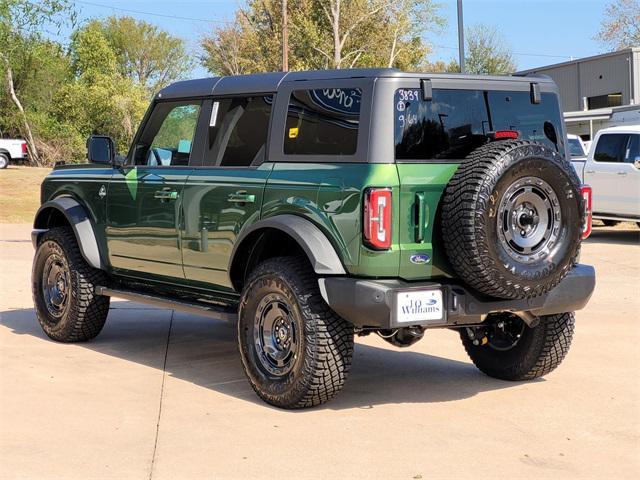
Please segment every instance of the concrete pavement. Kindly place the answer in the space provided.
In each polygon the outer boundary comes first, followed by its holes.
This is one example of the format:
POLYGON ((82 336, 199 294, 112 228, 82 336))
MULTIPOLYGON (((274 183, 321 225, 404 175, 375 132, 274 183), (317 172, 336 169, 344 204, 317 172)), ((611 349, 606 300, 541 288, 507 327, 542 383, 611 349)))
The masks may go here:
POLYGON ((352 372, 343 393, 321 408, 292 412, 277 410, 259 401, 243 377, 233 329, 222 322, 116 300, 101 336, 85 344, 58 344, 45 337, 33 314, 29 282, 32 253, 28 225, 0 225, 0 478, 116 478, 120 479, 243 478, 366 478, 394 479, 461 478, 637 478, 640 473, 640 349, 640 229, 598 229, 584 246, 582 261, 596 265, 599 285, 589 307, 578 314, 574 344, 565 362, 547 378, 527 383, 502 382, 481 375, 469 361, 456 334, 449 331, 428 331, 424 340, 405 350, 397 350, 374 336, 358 339, 352 372))

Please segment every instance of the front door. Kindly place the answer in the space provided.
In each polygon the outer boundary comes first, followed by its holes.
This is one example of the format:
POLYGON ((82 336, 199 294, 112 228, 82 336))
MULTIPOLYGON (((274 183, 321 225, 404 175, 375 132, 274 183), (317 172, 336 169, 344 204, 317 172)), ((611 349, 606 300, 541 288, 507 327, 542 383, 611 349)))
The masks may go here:
POLYGON ((622 133, 608 133, 600 136, 596 145, 593 157, 593 162, 588 162, 585 168, 584 181, 593 188, 593 213, 623 216, 640 216, 640 171, 636 165, 640 165, 640 161, 634 166, 635 158, 640 156, 638 149, 638 135, 622 133))
POLYGON ((187 279, 230 291, 232 287, 228 277, 228 266, 234 244, 243 227, 259 220, 265 185, 273 165, 265 162, 267 134, 273 96, 254 96, 215 99, 206 109, 209 120, 208 132, 206 136, 203 166, 194 170, 187 180, 184 191, 184 230, 182 236, 184 270, 187 279))
POLYGON ((157 103, 137 139, 126 165, 116 171, 109 187, 107 205, 107 239, 110 262, 113 267, 134 276, 139 273, 150 274, 167 279, 184 279, 181 251, 181 241, 179 233, 184 184, 191 171, 190 160, 195 132, 201 108, 201 100, 157 103))

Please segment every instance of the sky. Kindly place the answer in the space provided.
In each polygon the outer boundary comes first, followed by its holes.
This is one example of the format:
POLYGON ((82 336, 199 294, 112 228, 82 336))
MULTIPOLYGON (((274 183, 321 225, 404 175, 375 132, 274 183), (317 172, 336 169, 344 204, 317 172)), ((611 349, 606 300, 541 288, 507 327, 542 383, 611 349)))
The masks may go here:
MULTIPOLYGON (((496 27, 512 50, 519 70, 527 69, 597 54, 604 52, 603 47, 592 38, 598 31, 607 0, 463 0, 464 21, 467 26, 477 23, 489 24, 496 27)), ((199 53, 199 39, 216 26, 232 20, 237 7, 245 2, 238 0, 86 0, 71 0, 75 3, 79 20, 112 15, 127 15, 156 24, 174 35, 184 38, 195 59, 199 53)), ((440 13, 448 22, 439 34, 427 34, 424 38, 433 46, 433 52, 429 57, 430 62, 442 60, 446 62, 457 57, 457 19, 456 0, 436 0, 441 6, 440 13)), ((196 78, 209 75, 204 68, 196 66, 189 76, 196 78)), ((289 0, 290 8, 295 8, 295 0, 289 0)), ((70 32, 62 32, 63 38, 70 32)))

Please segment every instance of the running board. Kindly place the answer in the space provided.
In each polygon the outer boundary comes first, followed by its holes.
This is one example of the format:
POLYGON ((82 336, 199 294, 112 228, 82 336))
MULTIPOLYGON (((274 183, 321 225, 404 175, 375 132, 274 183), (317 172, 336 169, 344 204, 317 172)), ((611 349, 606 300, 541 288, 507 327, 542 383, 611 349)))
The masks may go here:
POLYGON ((235 322, 237 319, 237 311, 231 308, 199 302, 195 301, 191 302, 127 290, 112 289, 104 286, 95 286, 95 294, 105 296, 116 297, 135 302, 194 314, 206 316, 226 321, 235 322))

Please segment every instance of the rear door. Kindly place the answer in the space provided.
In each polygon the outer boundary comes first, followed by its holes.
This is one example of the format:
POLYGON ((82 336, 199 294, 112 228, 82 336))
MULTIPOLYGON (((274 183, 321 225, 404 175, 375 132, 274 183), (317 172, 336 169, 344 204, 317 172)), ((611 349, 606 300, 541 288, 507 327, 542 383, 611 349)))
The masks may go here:
POLYGON ((215 286, 222 290, 232 290, 227 271, 232 250, 238 235, 246 223, 252 223, 259 219, 265 185, 273 165, 265 162, 269 124, 274 96, 270 95, 254 95, 216 98, 206 104, 208 123, 204 149, 203 164, 192 171, 186 183, 184 191, 184 223, 182 235, 184 269, 187 280, 215 286))
POLYGON ((584 176, 584 182, 592 187, 593 197, 593 212, 597 214, 624 215, 630 215, 634 209, 630 202, 634 198, 633 191, 634 168, 632 163, 624 163, 630 138, 630 134, 622 133, 603 133, 598 139, 593 151, 593 155, 585 167, 584 176))
POLYGON ((192 169, 190 165, 193 142, 202 104, 201 100, 160 102, 156 104, 137 139, 127 164, 115 172, 109 187, 107 203, 107 240, 111 266, 132 275, 143 273, 150 274, 170 280, 184 280, 179 229, 180 213, 184 184, 192 169))

